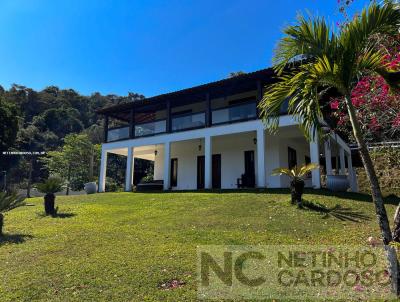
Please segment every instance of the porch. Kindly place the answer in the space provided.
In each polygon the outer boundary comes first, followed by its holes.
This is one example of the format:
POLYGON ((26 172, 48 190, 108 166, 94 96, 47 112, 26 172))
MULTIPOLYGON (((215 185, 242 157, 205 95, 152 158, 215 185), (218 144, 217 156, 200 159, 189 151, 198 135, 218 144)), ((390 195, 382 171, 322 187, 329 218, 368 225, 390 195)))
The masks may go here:
POLYGON ((235 189, 239 187, 276 188, 284 188, 289 186, 289 179, 284 176, 271 176, 272 170, 278 167, 289 167, 310 162, 321 164, 321 169, 313 171, 310 177, 306 179, 306 187, 319 188, 328 175, 340 174, 348 176, 352 191, 357 191, 355 175, 351 161, 350 150, 341 138, 333 134, 325 141, 318 140, 308 143, 290 116, 282 116, 281 121, 281 126, 277 134, 273 135, 267 133, 261 121, 257 120, 174 133, 103 144, 99 191, 104 192, 105 188, 107 153, 114 153, 126 156, 127 160, 125 191, 132 191, 134 159, 139 158, 149 160, 154 163, 154 180, 161 184, 164 190, 228 189, 235 189))

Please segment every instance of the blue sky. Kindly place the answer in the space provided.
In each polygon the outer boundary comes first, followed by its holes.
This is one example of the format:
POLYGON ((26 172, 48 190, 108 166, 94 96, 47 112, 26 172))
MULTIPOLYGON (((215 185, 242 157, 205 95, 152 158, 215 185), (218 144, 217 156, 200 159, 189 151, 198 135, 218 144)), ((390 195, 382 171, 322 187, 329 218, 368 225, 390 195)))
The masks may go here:
MULTIPOLYGON (((86 95, 96 91, 106 94, 111 93, 125 95, 129 92, 135 92, 150 96, 193 86, 224 78, 232 71, 242 70, 248 72, 270 66, 273 50, 284 26, 292 23, 299 11, 327 16, 332 23, 340 19, 336 0, 232 0, 228 1, 208 0, 188 1, 165 0, 107 0, 0 0, 0 84, 6 88, 15 83, 38 89, 53 85, 63 88, 72 88, 86 95)), ((369 0, 354 0, 353 9, 361 8, 369 0)))

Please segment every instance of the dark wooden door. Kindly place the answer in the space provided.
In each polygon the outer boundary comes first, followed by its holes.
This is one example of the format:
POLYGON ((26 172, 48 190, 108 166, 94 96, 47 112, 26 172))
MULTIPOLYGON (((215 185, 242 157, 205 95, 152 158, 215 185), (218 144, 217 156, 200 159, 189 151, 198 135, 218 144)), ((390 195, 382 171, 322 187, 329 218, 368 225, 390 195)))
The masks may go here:
POLYGON ((205 185, 205 157, 203 156, 198 156, 197 159, 197 189, 204 189, 205 185))
POLYGON ((212 188, 215 189, 220 189, 221 187, 221 154, 214 154, 212 157, 212 188))
POLYGON ((178 159, 176 158, 172 158, 171 161, 171 170, 170 177, 171 187, 175 187, 177 186, 178 168, 178 159))
POLYGON ((255 185, 255 160, 254 151, 252 150, 250 151, 245 151, 245 155, 244 153, 245 159, 245 182, 246 182, 245 186, 250 187, 254 187, 255 185))
POLYGON ((297 154, 296 150, 290 147, 288 147, 288 168, 291 169, 297 166, 297 154))

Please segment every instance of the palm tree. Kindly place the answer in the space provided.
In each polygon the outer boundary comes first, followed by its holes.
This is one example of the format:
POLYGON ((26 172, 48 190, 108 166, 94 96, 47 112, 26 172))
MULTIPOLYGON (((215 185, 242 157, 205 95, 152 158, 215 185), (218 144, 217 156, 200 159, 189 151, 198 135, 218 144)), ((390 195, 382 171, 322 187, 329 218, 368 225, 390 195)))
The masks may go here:
POLYGON ((55 193, 62 191, 64 182, 63 181, 63 180, 57 177, 49 177, 45 182, 37 184, 36 187, 38 191, 45 194, 44 199, 44 206, 46 215, 53 215, 53 216, 57 214, 57 210, 55 207, 55 200, 56 198, 55 193))
POLYGON ((393 89, 400 89, 400 73, 391 71, 383 62, 384 53, 377 48, 374 42, 374 36, 379 35, 395 37, 398 33, 400 24, 400 7, 392 1, 386 1, 382 6, 374 2, 362 11, 361 15, 349 22, 339 30, 332 29, 323 18, 306 18, 300 15, 296 25, 287 27, 284 31, 285 35, 278 44, 274 58, 274 67, 278 75, 279 81, 267 88, 260 105, 260 112, 268 127, 272 132, 279 127, 279 111, 285 100, 289 99, 288 113, 293 115, 298 121, 307 138, 311 140, 317 135, 323 135, 321 121, 323 117, 319 100, 329 89, 334 88, 342 94, 347 108, 354 136, 359 148, 363 164, 371 186, 372 196, 383 242, 387 246, 392 240, 392 235, 377 176, 365 142, 363 138, 356 112, 351 100, 351 93, 359 78, 362 74, 381 75, 393 89))
POLYGON ((398 33, 400 21, 400 10, 394 3, 386 2, 382 7, 374 2, 367 8, 363 10, 361 16, 352 20, 338 32, 329 27, 323 18, 306 19, 300 15, 297 25, 288 27, 284 30, 285 36, 278 45, 274 58, 276 71, 280 81, 267 88, 260 105, 261 113, 267 125, 272 131, 277 129, 279 122, 279 111, 285 100, 289 99, 288 112, 297 118, 307 138, 311 139, 316 133, 322 134, 321 121, 323 117, 319 101, 322 95, 330 88, 335 88, 343 95, 346 103, 355 139, 359 147, 363 163, 371 186, 372 194, 384 243, 388 244, 392 239, 390 228, 378 180, 357 118, 355 109, 351 101, 351 92, 361 75, 366 73, 382 75, 393 88, 400 88, 400 74, 389 70, 383 63, 384 53, 376 49, 372 37, 377 34, 394 36, 398 33), (305 60, 299 64, 299 58, 305 60), (295 67, 288 69, 291 64, 295 67))
POLYGON ((24 205, 24 201, 25 197, 19 196, 17 194, 13 193, 0 192, 0 236, 4 235, 3 234, 2 229, 3 229, 4 221, 4 217, 3 213, 4 213, 20 206, 24 205))
POLYGON ((293 169, 283 168, 277 168, 272 171, 272 175, 284 175, 289 176, 291 180, 290 184, 291 192, 291 200, 292 204, 297 204, 298 208, 302 208, 302 197, 305 184, 304 179, 312 170, 319 168, 318 164, 311 163, 307 164, 297 167, 296 165, 293 169))

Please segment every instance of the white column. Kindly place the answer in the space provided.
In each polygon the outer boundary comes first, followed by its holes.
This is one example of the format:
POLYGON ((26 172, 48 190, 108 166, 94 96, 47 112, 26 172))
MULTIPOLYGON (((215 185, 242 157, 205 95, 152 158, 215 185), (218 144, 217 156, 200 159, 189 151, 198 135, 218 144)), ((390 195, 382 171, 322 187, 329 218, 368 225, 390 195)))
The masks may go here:
MULTIPOLYGON (((326 169, 326 173, 327 175, 331 175, 333 174, 332 167, 332 157, 330 145, 330 141, 326 141, 325 141, 324 145, 325 153, 326 169)), ((329 140, 329 138, 327 139, 329 140)))
POLYGON ((340 147, 339 151, 340 159, 340 173, 341 175, 345 175, 345 153, 343 147, 340 147))
POLYGON ((99 192, 105 192, 106 171, 107 167, 107 152, 106 150, 102 150, 100 167, 99 186, 98 188, 99 192))
POLYGON ((163 184, 164 190, 169 190, 170 188, 170 161, 171 163, 170 154, 171 144, 170 142, 166 142, 164 145, 164 161, 163 180, 163 184))
POLYGON ((211 189, 212 187, 212 137, 210 136, 206 136, 205 139, 205 145, 204 149, 205 157, 205 188, 207 189, 211 189))
MULTIPOLYGON (((319 159, 320 155, 319 150, 319 145, 318 134, 316 133, 314 137, 310 143, 310 155, 311 163, 320 164, 319 159)), ((321 181, 320 168, 312 170, 312 184, 313 188, 318 189, 322 188, 321 187, 321 181)))
POLYGON ((134 168, 134 148, 130 147, 128 147, 127 160, 126 168, 125 183, 125 191, 128 192, 132 191, 133 176, 134 168))
POLYGON ((261 127, 257 129, 257 171, 258 175, 257 180, 257 187, 262 188, 266 187, 265 172, 265 132, 263 127, 261 127))
POLYGON ((348 176, 350 184, 350 188, 352 192, 358 192, 358 187, 356 174, 354 169, 352 165, 352 159, 351 154, 347 154, 347 158, 348 168, 349 175, 348 176))

